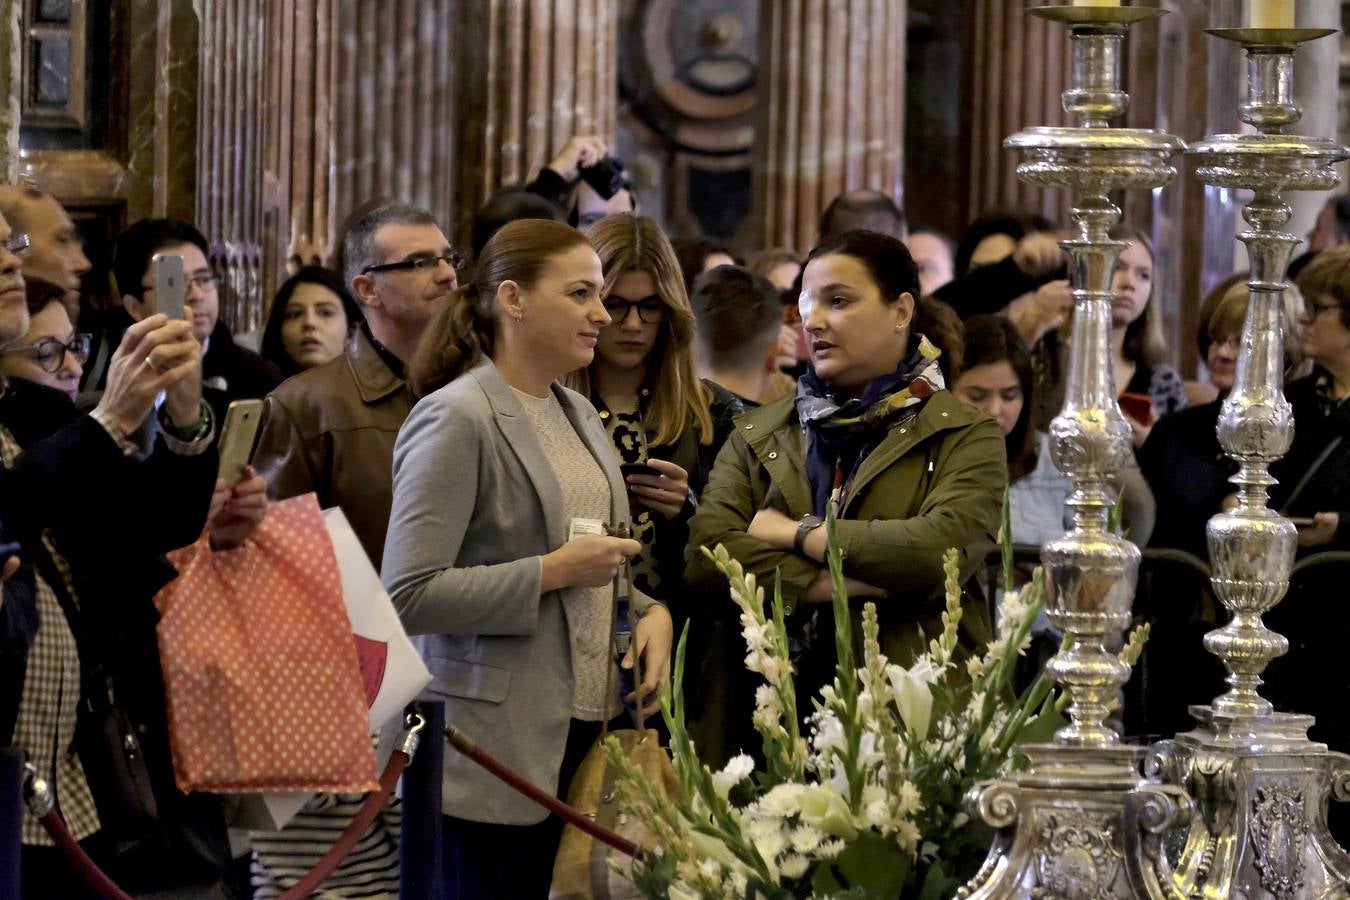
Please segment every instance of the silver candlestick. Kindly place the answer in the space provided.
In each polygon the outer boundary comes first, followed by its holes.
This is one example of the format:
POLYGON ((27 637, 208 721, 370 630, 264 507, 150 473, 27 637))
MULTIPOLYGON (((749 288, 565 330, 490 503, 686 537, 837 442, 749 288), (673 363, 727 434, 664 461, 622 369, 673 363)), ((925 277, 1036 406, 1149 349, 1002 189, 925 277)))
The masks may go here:
POLYGON ((1207 528, 1215 592, 1234 618, 1205 637, 1204 646, 1227 667, 1229 690, 1208 706, 1191 707, 1197 728, 1155 746, 1146 770, 1190 792, 1199 807, 1171 860, 1178 889, 1189 897, 1345 897, 1350 886, 1350 858, 1326 831, 1326 798, 1350 799, 1350 759, 1306 738, 1311 716, 1275 712, 1258 691, 1265 666, 1288 650, 1288 640, 1266 628, 1261 617, 1285 596, 1298 542, 1294 524, 1266 506, 1271 464, 1286 453, 1294 436, 1292 410, 1283 393, 1282 302, 1288 263, 1299 238, 1283 230, 1292 214, 1281 193, 1286 190, 1327 190, 1340 181, 1332 165, 1348 154, 1331 140, 1283 133, 1302 116, 1292 97, 1293 58, 1298 44, 1334 33, 1335 29, 1210 29, 1211 35, 1242 44, 1247 56, 1248 92, 1239 114, 1258 134, 1212 136, 1189 150, 1198 158, 1200 179, 1214 186, 1251 189, 1255 196, 1242 213, 1251 230, 1239 235, 1250 257, 1249 301, 1233 390, 1221 406, 1217 434, 1226 454, 1237 462, 1235 509, 1212 517, 1207 528))
POLYGON ((1112 282, 1115 260, 1126 245, 1108 236, 1122 214, 1108 195, 1118 189, 1151 189, 1167 184, 1176 174, 1170 160, 1185 145, 1162 131, 1110 128, 1110 121, 1125 111, 1129 96, 1120 89, 1121 44, 1130 24, 1162 15, 1161 8, 1057 6, 1029 10, 1033 14, 1070 28, 1073 55, 1072 86, 1062 94, 1064 109, 1079 122, 1073 127, 1028 129, 1005 140, 1005 146, 1020 151, 1019 177, 1044 187, 1074 189, 1076 238, 1060 242, 1070 256, 1070 277, 1075 302, 1064 408, 1049 429, 1054 464, 1073 481, 1071 531, 1043 547, 1049 621, 1074 639, 1071 647, 1052 658, 1046 669, 1070 696, 1069 725, 1057 733, 1053 744, 1023 748, 1031 768, 1014 779, 982 784, 966 799, 972 813, 999 830, 983 869, 956 896, 963 898, 1061 897, 1106 898, 1177 896, 1160 844, 1160 834, 1187 820, 1190 802, 1182 791, 1140 779, 1141 748, 1123 745, 1104 721, 1129 670, 1106 646, 1128 626, 1140 554, 1136 546, 1108 532, 1108 512, 1114 500, 1111 484, 1131 455, 1130 429, 1117 404, 1110 347, 1112 282))

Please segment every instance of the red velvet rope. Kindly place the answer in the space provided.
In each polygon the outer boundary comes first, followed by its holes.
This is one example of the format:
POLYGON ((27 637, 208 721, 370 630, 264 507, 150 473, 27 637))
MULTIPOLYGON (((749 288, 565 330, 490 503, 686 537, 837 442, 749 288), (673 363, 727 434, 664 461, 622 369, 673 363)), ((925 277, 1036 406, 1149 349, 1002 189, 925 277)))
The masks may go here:
POLYGON ((512 788, 598 840, 630 857, 636 856, 640 850, 635 844, 618 834, 599 825, 592 819, 531 782, 479 747, 469 738, 453 726, 446 725, 445 730, 446 737, 455 748, 512 788))
POLYGON ((88 886, 101 896, 110 900, 135 900, 130 895, 120 889, 96 864, 73 837, 59 814, 54 810, 41 817, 39 821, 88 886))
POLYGON ((367 796, 362 806, 337 841, 302 880, 282 894, 280 900, 298 900, 309 896, 327 880, 352 851, 378 814, 411 759, 401 751, 394 751, 381 777, 379 790, 367 796))
MULTIPOLYGON (((408 756, 400 750, 394 752, 380 777, 380 789, 368 795, 358 811, 339 838, 303 879, 281 895, 281 900, 297 900, 310 896, 336 869, 347 857, 374 820, 410 761, 408 756)), ((41 817, 40 822, 89 887, 108 900, 135 900, 108 877, 86 853, 70 833, 60 816, 53 810, 41 817)))

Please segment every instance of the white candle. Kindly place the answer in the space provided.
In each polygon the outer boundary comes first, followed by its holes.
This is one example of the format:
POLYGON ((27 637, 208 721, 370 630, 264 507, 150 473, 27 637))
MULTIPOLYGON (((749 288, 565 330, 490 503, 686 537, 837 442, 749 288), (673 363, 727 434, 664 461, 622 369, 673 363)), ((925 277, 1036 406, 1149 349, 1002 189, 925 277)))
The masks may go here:
POLYGON ((1290 29, 1294 27, 1295 18, 1294 0, 1250 0, 1249 21, 1250 27, 1256 29, 1290 29))
POLYGON ((1120 7, 1120 0, 1072 0, 1072 6, 1077 7, 1120 7))

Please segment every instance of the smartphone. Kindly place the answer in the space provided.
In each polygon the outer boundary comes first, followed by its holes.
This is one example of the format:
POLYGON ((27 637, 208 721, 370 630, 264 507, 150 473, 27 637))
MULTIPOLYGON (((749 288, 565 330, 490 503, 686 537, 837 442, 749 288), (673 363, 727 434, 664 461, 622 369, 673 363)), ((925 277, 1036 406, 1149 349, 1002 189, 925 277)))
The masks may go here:
POLYGON ((1310 517, 1288 517, 1290 522, 1297 528, 1310 527, 1314 525, 1314 518, 1310 517))
POLYGON ((219 477, 232 485, 237 484, 242 480, 245 467, 249 464, 259 433, 263 401, 258 399, 232 401, 228 408, 222 428, 219 446, 219 477))
POLYGON ((1127 392, 1120 395, 1119 400, 1119 405, 1123 413, 1130 418, 1143 425, 1150 425, 1153 420, 1153 409, 1151 397, 1147 395, 1127 392))
POLYGON ((662 473, 652 466, 642 463, 622 463, 620 466, 621 472, 625 480, 630 476, 637 475, 659 477, 662 473))
POLYGON ((183 257, 177 254, 157 253, 152 258, 154 280, 155 302, 151 313, 163 313, 171 319, 185 319, 186 286, 183 257))

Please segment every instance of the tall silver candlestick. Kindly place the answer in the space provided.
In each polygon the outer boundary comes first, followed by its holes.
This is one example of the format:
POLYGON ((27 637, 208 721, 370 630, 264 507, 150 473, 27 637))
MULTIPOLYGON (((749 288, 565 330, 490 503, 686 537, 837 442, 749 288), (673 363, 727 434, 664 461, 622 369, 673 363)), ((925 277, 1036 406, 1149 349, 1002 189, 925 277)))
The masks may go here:
POLYGON ((1282 300, 1289 260, 1299 238, 1283 230, 1291 216, 1283 190, 1328 190, 1340 180, 1331 164, 1346 157, 1346 150, 1330 140, 1283 133, 1301 117, 1292 92, 1293 59, 1298 44, 1334 33, 1334 29, 1228 29, 1211 29, 1213 36, 1243 44, 1247 55, 1248 91, 1239 116, 1260 133, 1212 136, 1189 150, 1199 159, 1198 176, 1212 186, 1252 189, 1255 196, 1242 213, 1251 230, 1239 235, 1250 257, 1249 301, 1233 389, 1220 408, 1218 438, 1226 453, 1238 463, 1235 509, 1212 517, 1207 528, 1215 592, 1234 618, 1204 638, 1204 646, 1227 667, 1230 689, 1211 704, 1190 709, 1199 727, 1155 747, 1146 770, 1190 791, 1199 809, 1172 860, 1177 888, 1189 897, 1345 897, 1350 886, 1350 857, 1333 841, 1326 829, 1326 804, 1329 793, 1344 801, 1350 793, 1350 759, 1306 738, 1313 717, 1276 712, 1257 690, 1268 662, 1288 651, 1287 639, 1267 629, 1260 617, 1284 598, 1298 541, 1293 523, 1266 506, 1271 464, 1286 454, 1293 437, 1293 413, 1283 393, 1282 300))
POLYGON ((1063 93, 1063 107, 1079 123, 1075 127, 1029 129, 1006 139, 1005 146, 1020 151, 1019 177, 1041 186, 1074 190, 1076 238, 1061 242, 1070 257, 1070 277, 1075 301, 1064 409, 1051 425, 1051 457, 1073 483, 1071 531, 1044 546, 1042 557, 1048 576, 1047 616, 1074 641, 1052 659, 1046 668, 1070 696, 1069 725, 1057 733, 1053 744, 1023 748, 1031 768, 1014 779, 981 784, 967 800, 972 813, 999 830, 983 869, 957 896, 964 898, 1059 897, 1106 898, 1177 896, 1159 844, 1160 833, 1186 820, 1190 804, 1182 791, 1140 780, 1141 749, 1123 745, 1104 721, 1129 669, 1106 647, 1129 623, 1140 553, 1134 545, 1108 532, 1108 511, 1114 500, 1111 482, 1131 456, 1130 430, 1117 405, 1110 346, 1112 281, 1116 258, 1126 245, 1108 237, 1121 212, 1108 195, 1118 189, 1151 189, 1168 183, 1176 173, 1169 159, 1184 147, 1180 139, 1160 131, 1110 128, 1109 121, 1124 112, 1129 98, 1120 88, 1121 44, 1130 24, 1162 15, 1160 8, 1056 7, 1033 8, 1030 13, 1070 27, 1073 58, 1071 87, 1063 93))

